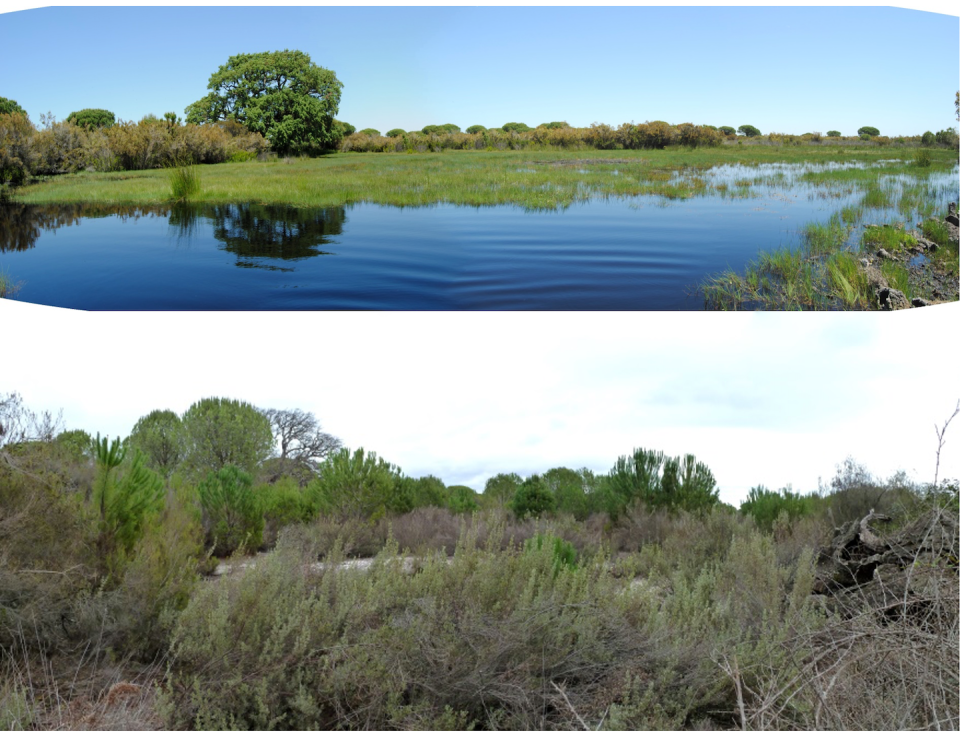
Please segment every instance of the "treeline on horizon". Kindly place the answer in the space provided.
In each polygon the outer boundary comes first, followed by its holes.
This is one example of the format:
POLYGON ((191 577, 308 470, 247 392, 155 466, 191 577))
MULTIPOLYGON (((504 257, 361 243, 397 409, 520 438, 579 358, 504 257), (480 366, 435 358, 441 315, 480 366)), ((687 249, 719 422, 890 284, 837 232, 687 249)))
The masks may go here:
POLYGON ((306 411, 260 409, 238 400, 200 399, 180 415, 160 409, 142 417, 124 441, 61 428, 56 415, 34 413, 12 392, 0 398, 0 723, 10 729, 507 729, 912 729, 955 725, 957 690, 948 675, 956 669, 956 533, 946 539, 931 534, 957 514, 957 481, 914 485, 900 473, 883 482, 849 459, 819 497, 755 489, 739 511, 717 501, 712 472, 695 460, 641 449, 620 458, 604 477, 562 468, 524 479, 512 473, 492 477, 483 495, 427 477, 412 479, 370 452, 347 450, 306 411), (819 587, 818 558, 842 522, 860 522, 873 509, 941 553, 918 556, 909 604, 819 587), (226 574, 211 576, 223 554, 272 550, 226 574), (613 503, 595 514, 582 500, 595 494, 613 503), (350 556, 376 557, 365 571, 344 562, 350 556), (823 668, 839 670, 839 682, 825 686, 823 668))
POLYGON ((40 421, 14 392, 0 398, 0 446, 12 460, 33 460, 39 456, 63 501, 76 504, 76 512, 98 514, 102 532, 125 536, 128 552, 135 536, 173 495, 192 509, 203 529, 203 548, 218 557, 270 548, 283 526, 319 520, 375 522, 426 508, 447 510, 451 515, 467 515, 486 510, 504 511, 516 522, 562 517, 611 529, 634 511, 703 514, 716 511, 742 514, 769 531, 777 521, 813 517, 835 524, 860 512, 864 507, 842 509, 851 486, 883 486, 886 505, 919 505, 944 491, 911 483, 902 472, 885 482, 875 481, 864 468, 849 458, 829 485, 804 495, 788 486, 775 491, 758 484, 738 509, 720 501, 714 473, 691 454, 674 457, 642 447, 618 458, 607 474, 561 466, 527 477, 504 471, 488 479, 481 493, 463 485, 448 486, 436 476, 411 477, 370 450, 345 448, 339 439, 323 431, 314 415, 300 410, 261 409, 240 400, 210 397, 197 401, 182 415, 158 409, 139 419, 128 437, 108 439, 79 429, 63 430, 48 417, 40 421), (13 426, 45 425, 18 435, 13 426))
MULTIPOLYGON (((89 170, 100 172, 153 169, 263 159, 273 155, 268 139, 231 119, 201 124, 185 123, 171 111, 160 117, 149 114, 138 122, 118 120, 109 110, 87 109, 72 113, 60 122, 51 115, 42 115, 39 129, 15 101, 0 98, 0 184, 22 185, 29 176, 47 176, 89 170)), ((807 145, 836 144, 956 147, 957 135, 952 130, 907 137, 885 138, 873 127, 860 128, 857 137, 842 137, 838 131, 804 133, 800 135, 774 132, 763 134, 751 124, 738 127, 686 124, 672 125, 663 121, 623 124, 618 127, 597 123, 585 128, 570 127, 566 122, 547 122, 532 128, 523 123, 506 123, 500 128, 469 127, 464 131, 454 124, 429 125, 418 131, 390 130, 383 134, 372 128, 357 131, 351 124, 334 120, 326 146, 296 148, 286 154, 314 155, 332 152, 372 152, 419 153, 452 150, 653 150, 679 147, 689 149, 727 145, 807 145)))

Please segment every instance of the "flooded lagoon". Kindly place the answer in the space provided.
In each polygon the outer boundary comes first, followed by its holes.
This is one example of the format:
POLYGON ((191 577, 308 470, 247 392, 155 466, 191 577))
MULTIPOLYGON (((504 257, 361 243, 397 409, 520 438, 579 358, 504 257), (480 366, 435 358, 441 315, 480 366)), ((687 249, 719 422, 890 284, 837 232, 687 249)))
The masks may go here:
MULTIPOLYGON (((763 252, 797 245, 799 231, 812 222, 826 223, 834 213, 856 206, 859 214, 848 245, 855 248, 861 224, 905 221, 910 227, 927 211, 944 209, 957 195, 957 171, 922 176, 881 176, 882 204, 864 203, 864 188, 843 178, 857 163, 801 164, 727 165, 675 172, 673 178, 697 193, 687 199, 667 196, 595 197, 559 210, 532 211, 515 206, 472 207, 443 204, 403 208, 365 203, 320 209, 251 204, 170 204, 133 207, 80 204, 34 206, 8 203, 0 207, 0 272, 19 286, 16 298, 26 302, 89 310, 703 310, 701 284, 711 273, 741 269, 763 252)), ((592 176, 620 175, 616 169, 593 171, 592 176)))

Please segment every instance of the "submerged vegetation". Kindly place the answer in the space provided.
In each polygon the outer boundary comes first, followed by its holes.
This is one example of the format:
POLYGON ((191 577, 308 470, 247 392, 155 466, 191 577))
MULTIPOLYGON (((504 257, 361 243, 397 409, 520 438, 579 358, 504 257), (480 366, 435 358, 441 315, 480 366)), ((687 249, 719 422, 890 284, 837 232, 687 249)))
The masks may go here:
POLYGON ((718 501, 712 472, 696 459, 641 449, 619 459, 607 475, 558 467, 537 476, 498 473, 479 494, 466 487, 447 487, 437 477, 410 478, 372 453, 344 449, 300 410, 261 410, 238 400, 202 399, 181 416, 161 409, 144 416, 126 440, 91 439, 83 430, 62 431, 55 416, 32 414, 16 394, 0 395, 0 719, 10 728, 88 727, 122 729, 454 729, 953 728, 957 726, 957 481, 912 482, 902 473, 881 481, 850 458, 814 493, 755 487, 739 510, 718 501), (862 549, 855 531, 874 510, 891 521, 870 526, 872 542, 892 542, 904 558, 883 565, 886 583, 903 583, 891 600, 854 573, 862 556, 821 548, 862 549), (919 536, 922 549, 904 551, 919 536), (826 668, 839 683, 824 682, 826 668))

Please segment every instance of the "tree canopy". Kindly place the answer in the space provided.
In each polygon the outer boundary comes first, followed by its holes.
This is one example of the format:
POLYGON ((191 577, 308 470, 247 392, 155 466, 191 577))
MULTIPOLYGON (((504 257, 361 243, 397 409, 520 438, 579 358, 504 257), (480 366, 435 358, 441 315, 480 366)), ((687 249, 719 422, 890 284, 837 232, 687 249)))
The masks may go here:
POLYGON ((74 124, 78 126, 90 129, 109 127, 115 124, 116 120, 113 112, 102 109, 83 109, 83 110, 72 112, 67 116, 66 121, 74 124))
POLYGON ((20 114, 26 116, 28 115, 23 108, 14 100, 0 97, 0 114, 20 114))
POLYGON ((250 473, 272 453, 274 438, 270 420, 255 407, 243 401, 220 398, 205 398, 193 404, 182 416, 182 427, 184 439, 184 460, 188 467, 204 477, 209 471, 218 471, 230 464, 250 473))
POLYGON ((750 125, 741 125, 736 131, 748 137, 754 137, 759 136, 762 134, 759 129, 754 126, 750 125))
POLYGON ((334 116, 338 111, 342 85, 333 71, 318 66, 312 62, 309 55, 301 51, 284 51, 234 55, 210 77, 208 88, 211 92, 185 109, 187 122, 197 124, 232 119, 267 137, 275 151, 282 154, 330 148, 339 141, 344 127, 335 123, 334 116))

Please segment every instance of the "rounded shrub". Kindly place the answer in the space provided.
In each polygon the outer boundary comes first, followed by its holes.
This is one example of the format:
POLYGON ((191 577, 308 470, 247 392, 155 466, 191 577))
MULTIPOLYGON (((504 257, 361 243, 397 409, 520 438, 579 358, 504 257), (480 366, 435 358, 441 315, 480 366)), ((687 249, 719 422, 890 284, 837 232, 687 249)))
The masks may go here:
POLYGON ((925 146, 931 146, 936 142, 936 138, 933 132, 927 130, 922 136, 921 140, 921 144, 925 146))
POLYGON ((376 136, 380 136, 380 131, 373 128, 365 128, 358 133, 364 135, 376 136))
POLYGON ((871 137, 875 137, 881 135, 878 129, 874 127, 868 126, 864 126, 858 129, 857 134, 862 138, 865 136, 871 137))
POLYGON ((349 123, 341 121, 335 121, 335 124, 339 126, 342 131, 343 136, 352 135, 356 130, 355 126, 349 123))
POLYGON ((531 128, 524 123, 520 122, 509 122, 504 124, 501 129, 505 132, 528 132, 531 128))
POLYGON ((836 130, 831 130, 827 132, 827 136, 830 137, 841 137, 841 132, 836 130))
POLYGON ((737 131, 747 137, 757 137, 762 135, 759 129, 751 125, 741 125, 737 131))
POLYGON ((466 129, 466 133, 471 134, 476 134, 485 132, 488 129, 481 125, 472 125, 466 129))
POLYGON ((386 133, 386 137, 391 138, 400 137, 406 134, 406 131, 400 128, 395 128, 390 130, 386 133))
POLYGON ((89 129, 96 129, 113 126, 116 121, 114 113, 110 111, 102 109, 94 109, 90 108, 72 112, 67 116, 66 121, 81 127, 89 129))
POLYGON ((732 127, 728 126, 719 126, 719 131, 728 136, 732 136, 736 134, 736 130, 732 127))

